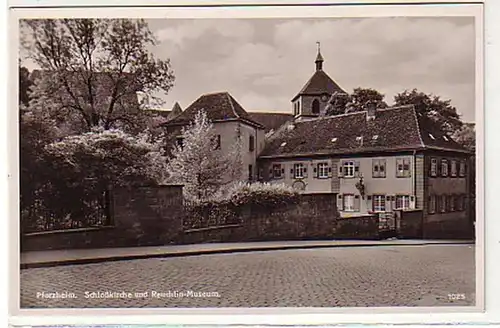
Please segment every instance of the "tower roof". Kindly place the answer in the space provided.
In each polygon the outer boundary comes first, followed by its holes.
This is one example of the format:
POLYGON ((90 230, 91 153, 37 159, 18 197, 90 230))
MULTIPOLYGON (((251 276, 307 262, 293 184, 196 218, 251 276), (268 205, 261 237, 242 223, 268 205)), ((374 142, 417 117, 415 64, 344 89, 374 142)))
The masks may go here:
POLYGON ((310 78, 301 90, 292 100, 293 102, 299 97, 303 95, 320 95, 327 94, 330 96, 336 92, 342 93, 346 93, 340 86, 323 71, 323 64, 324 60, 320 50, 320 44, 321 43, 317 42, 318 49, 317 50, 317 55, 315 61, 316 66, 316 70, 312 77, 310 78))
POLYGON ((334 81, 322 70, 317 70, 313 75, 307 82, 301 90, 292 100, 293 102, 299 97, 303 95, 319 95, 326 94, 331 95, 335 93, 335 92, 346 93, 338 84, 334 81))
POLYGON ((321 54, 320 47, 320 42, 317 42, 318 49, 317 52, 317 56, 315 61, 317 70, 321 70, 322 68, 322 64, 324 60, 321 54))

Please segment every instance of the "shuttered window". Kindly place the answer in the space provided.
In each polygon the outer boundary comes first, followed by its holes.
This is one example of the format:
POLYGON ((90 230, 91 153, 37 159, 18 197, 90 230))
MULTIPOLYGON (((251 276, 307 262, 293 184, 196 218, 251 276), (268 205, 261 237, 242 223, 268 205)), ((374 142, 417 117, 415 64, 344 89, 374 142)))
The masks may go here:
POLYGON ((397 158, 396 161, 396 176, 399 177, 410 177, 411 175, 411 164, 410 166, 411 161, 410 158, 397 158))
POLYGON ((328 178, 329 176, 329 171, 331 170, 326 162, 322 162, 317 164, 317 177, 320 178, 328 178))
POLYGON ((284 169, 281 164, 273 164, 271 171, 271 176, 275 179, 279 179, 283 177, 284 175, 284 169))
POLYGON ((396 198, 396 205, 395 209, 409 209, 410 207, 410 196, 408 195, 397 195, 396 198))
POLYGON ((385 212, 386 208, 386 196, 384 195, 373 195, 372 200, 373 211, 376 212, 385 212))
POLYGON ((304 178, 306 177, 306 173, 307 171, 303 163, 295 163, 294 166, 293 170, 294 178, 299 179, 304 178))
POLYGON ((428 211, 431 215, 432 214, 436 212, 436 196, 434 195, 430 195, 429 198, 428 211))
POLYGON ((377 178, 385 178, 386 176, 386 160, 384 159, 373 159, 372 162, 372 177, 377 178))
POLYGON ((437 163, 437 159, 435 158, 431 158, 430 177, 436 177, 437 175, 437 170, 438 168, 437 163))
POLYGON ((344 194, 343 197, 343 211, 355 212, 355 202, 354 195, 352 194, 344 194))
POLYGON ((441 161, 441 176, 443 177, 447 177, 448 175, 448 160, 444 159, 442 160, 441 161))

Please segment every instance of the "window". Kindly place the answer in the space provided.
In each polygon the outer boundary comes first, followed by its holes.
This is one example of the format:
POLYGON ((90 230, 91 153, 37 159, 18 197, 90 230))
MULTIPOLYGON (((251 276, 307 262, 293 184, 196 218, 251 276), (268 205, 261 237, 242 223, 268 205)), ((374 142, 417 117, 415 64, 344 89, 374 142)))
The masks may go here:
POLYGON ((250 152, 254 151, 255 147, 255 138, 252 134, 249 138, 249 150, 250 152))
POLYGON ((440 212, 442 213, 446 212, 447 200, 447 199, 446 195, 441 195, 440 202, 440 212))
POLYGON ((431 165, 430 174, 432 177, 436 177, 437 175, 437 159, 435 158, 431 158, 431 165))
POLYGON ((184 138, 180 136, 179 135, 176 139, 177 146, 178 145, 181 149, 183 146, 183 142, 184 138))
POLYGON ((384 159, 373 159, 372 162, 372 176, 375 178, 385 178, 386 176, 386 160, 384 159))
POLYGON ((373 195, 372 203, 373 205, 373 211, 376 212, 385 212, 385 205, 386 199, 385 195, 373 195))
POLYGON ((347 161, 343 162, 343 176, 346 177, 354 177, 355 175, 356 167, 359 171, 359 167, 357 167, 356 166, 354 161, 347 161))
POLYGON ((272 177, 276 179, 282 178, 284 169, 283 169, 281 164, 273 164, 272 171, 272 177))
POLYGON ((411 176, 410 163, 410 158, 397 158, 396 161, 396 176, 399 177, 409 177, 411 176))
POLYGON ((451 163, 451 175, 452 177, 456 177, 457 175, 457 162, 456 160, 452 160, 451 163))
POLYGON ((312 104, 312 113, 315 114, 319 114, 320 112, 320 105, 318 100, 316 99, 315 99, 312 104))
POLYGON ((328 163, 318 163, 317 166, 317 177, 320 178, 328 178, 329 176, 329 170, 328 163))
POLYGON ((448 160, 444 159, 442 160, 441 161, 441 176, 443 177, 447 177, 448 175, 448 160))
POLYGON ((354 212, 354 195, 352 194, 344 194, 343 197, 343 210, 346 211, 354 212))
POLYGON ((304 173, 307 171, 302 163, 296 163, 298 164, 294 164, 294 178, 298 179, 300 178, 304 178, 304 173))
POLYGON ((459 174, 460 177, 464 177, 465 176, 466 166, 465 161, 460 161, 459 174))
POLYGON ((454 195, 450 195, 449 198, 449 210, 450 212, 454 212, 457 208, 456 207, 456 196, 454 195))
POLYGON ((253 167, 250 163, 250 165, 248 165, 248 180, 251 181, 253 180, 253 167))
POLYGON ((434 195, 430 195, 429 197, 428 212, 431 214, 436 212, 436 196, 434 195))
POLYGON ((396 209, 409 209, 410 207, 410 196, 408 195, 397 195, 396 198, 396 209))

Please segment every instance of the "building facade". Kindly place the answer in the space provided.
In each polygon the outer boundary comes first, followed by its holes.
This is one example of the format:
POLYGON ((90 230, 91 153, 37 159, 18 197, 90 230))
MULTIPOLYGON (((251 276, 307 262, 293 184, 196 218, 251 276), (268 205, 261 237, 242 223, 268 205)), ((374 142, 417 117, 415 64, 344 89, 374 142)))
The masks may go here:
POLYGON ((217 141, 217 146, 215 151, 219 151, 223 154, 230 153, 239 137, 241 145, 242 170, 240 179, 253 181, 257 179, 257 160, 258 156, 265 146, 265 127, 253 119, 229 93, 225 92, 221 92, 202 95, 183 111, 174 118, 169 120, 162 125, 166 132, 169 139, 167 143, 171 144, 175 143, 182 144, 182 128, 193 122, 196 114, 202 110, 206 112, 208 119, 212 122, 217 141))
POLYGON ((471 215, 468 197, 472 188, 468 177, 470 153, 442 131, 435 122, 419 114, 413 106, 403 106, 380 109, 373 105, 362 111, 332 116, 322 115, 331 96, 335 93, 346 93, 328 75, 323 69, 323 58, 318 48, 314 74, 292 100, 292 115, 278 114, 275 118, 270 114, 258 113, 259 122, 226 92, 203 95, 178 116, 165 124, 169 135, 180 136, 181 128, 193 120, 196 113, 203 108, 212 122, 218 136, 221 151, 228 152, 239 135, 243 140, 243 168, 241 176, 243 180, 285 184, 309 194, 330 194, 342 217, 361 216, 374 213, 391 213, 397 210, 410 211, 415 210, 422 211, 424 222, 441 226, 468 226, 471 215), (267 127, 264 120, 272 125, 267 127))

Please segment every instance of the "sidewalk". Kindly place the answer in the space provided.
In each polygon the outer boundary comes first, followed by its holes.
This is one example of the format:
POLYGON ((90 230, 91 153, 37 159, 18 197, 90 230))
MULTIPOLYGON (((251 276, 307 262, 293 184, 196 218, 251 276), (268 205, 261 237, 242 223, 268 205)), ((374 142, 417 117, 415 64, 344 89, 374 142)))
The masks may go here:
POLYGON ((334 240, 312 241, 287 241, 232 243, 216 243, 181 245, 122 248, 85 249, 38 251, 21 253, 20 260, 21 269, 67 265, 97 263, 101 262, 164 257, 171 257, 246 252, 280 250, 321 248, 336 247, 359 247, 382 246, 412 246, 435 245, 466 244, 473 244, 473 241, 442 240, 399 240, 395 239, 378 241, 366 240, 334 240))

